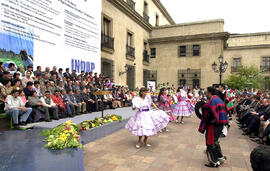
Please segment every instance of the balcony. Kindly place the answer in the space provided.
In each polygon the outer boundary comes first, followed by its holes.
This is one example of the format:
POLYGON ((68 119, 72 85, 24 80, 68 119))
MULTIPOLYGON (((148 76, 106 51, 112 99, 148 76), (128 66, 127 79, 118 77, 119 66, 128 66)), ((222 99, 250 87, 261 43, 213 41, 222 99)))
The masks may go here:
POLYGON ((148 51, 146 50, 144 50, 143 55, 143 63, 145 64, 149 64, 149 58, 148 51))
POLYGON ((101 43, 102 49, 104 47, 110 50, 114 51, 114 38, 111 37, 103 33, 101 33, 101 43))
POLYGON ((127 4, 134 10, 135 10, 135 2, 132 0, 127 0, 127 4))
POLYGON ((263 70, 268 71, 270 71, 270 66, 266 66, 262 65, 261 67, 260 65, 260 70, 263 71, 263 70))
POLYGON ((143 11, 143 16, 145 20, 149 23, 149 16, 144 12, 143 11))
POLYGON ((126 56, 127 58, 131 58, 133 61, 135 58, 135 48, 128 45, 126 45, 126 56))
POLYGON ((242 66, 232 66, 231 68, 231 72, 234 73, 235 72, 239 72, 242 66))

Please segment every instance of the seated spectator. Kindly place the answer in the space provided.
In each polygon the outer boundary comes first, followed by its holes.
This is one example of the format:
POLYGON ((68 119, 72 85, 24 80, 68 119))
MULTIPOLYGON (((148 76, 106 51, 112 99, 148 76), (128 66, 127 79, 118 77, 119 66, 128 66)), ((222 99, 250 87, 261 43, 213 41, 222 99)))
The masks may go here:
POLYGON ((15 90, 12 90, 11 93, 12 94, 7 96, 5 103, 5 113, 11 115, 13 119, 14 126, 15 128, 19 128, 18 126, 19 124, 24 125, 26 125, 26 122, 29 116, 32 111, 32 108, 26 108, 23 103, 21 99, 22 98, 18 98, 19 94, 19 91, 15 90), (20 117, 20 121, 19 119, 20 117))
POLYGON ((13 89, 13 87, 11 85, 11 80, 7 80, 1 84, 3 84, 3 86, 0 86, 0 102, 5 102, 5 98, 6 99, 9 94, 10 96, 10 94, 13 89))
POLYGON ((8 66, 9 67, 8 70, 9 71, 11 76, 15 75, 13 74, 16 73, 15 64, 11 62, 10 62, 8 66))
POLYGON ((12 79, 12 85, 15 81, 20 80, 21 80, 20 77, 20 73, 16 72, 15 72, 12 79))
POLYGON ((81 105, 81 113, 86 113, 86 104, 83 99, 82 94, 81 94, 79 89, 77 89, 74 95, 76 99, 76 103, 77 102, 80 107, 81 105))
MULTIPOLYGON (((55 82, 54 81, 50 81, 50 85, 49 90, 52 95, 53 91, 54 93, 56 89, 57 91, 56 85, 55 87, 55 82)), ((60 92, 60 91, 59 90, 59 92, 60 92)))
POLYGON ((23 88, 24 93, 28 99, 29 96, 32 96, 33 92, 33 84, 30 80, 28 83, 27 81, 27 84, 25 88, 23 88))
POLYGON ((5 71, 3 62, 0 62, 0 77, 4 76, 3 75, 4 70, 5 71))
POLYGON ((2 84, 8 80, 9 80, 13 77, 10 76, 8 71, 4 71, 3 74, 2 78, 1 76, 0 79, 0 83, 2 83, 2 84))
POLYGON ((27 98, 26 100, 26 95, 25 97, 24 91, 18 90, 16 91, 19 91, 19 98, 21 99, 24 106, 29 105, 27 104, 28 102, 27 98))
POLYGON ((33 69, 32 65, 28 65, 26 71, 25 72, 25 76, 29 70, 30 74, 31 72, 30 77, 33 78, 35 77, 33 73, 33 69))
POLYGON ((56 87, 60 92, 65 90, 63 83, 63 81, 59 81, 57 87, 56 87))
POLYGON ((63 100, 63 102, 65 105, 66 111, 68 116, 70 117, 74 116, 72 115, 75 114, 75 109, 74 105, 70 102, 70 99, 65 90, 61 90, 60 93, 61 91, 61 96, 63 100))
POLYGON ((56 74, 53 74, 51 78, 49 79, 52 81, 54 81, 55 85, 57 85, 59 81, 56 74))
POLYGON ((55 73, 56 77, 58 77, 57 68, 56 66, 53 66, 53 70, 51 72, 50 70, 50 74, 52 77, 55 73))
POLYGON ((104 98, 103 102, 104 104, 104 109, 106 109, 108 105, 110 109, 115 109, 113 106, 113 98, 109 96, 109 93, 108 95, 104 95, 103 99, 104 98))
POLYGON ((31 117, 31 121, 38 122, 36 121, 40 121, 40 120, 45 118, 45 121, 51 121, 48 113, 45 113, 45 103, 42 102, 37 95, 37 92, 35 91, 33 91, 32 97, 31 95, 28 99, 29 103, 29 105, 32 109, 31 117))
POLYGON ((61 68, 59 68, 58 73, 58 80, 63 81, 64 76, 63 73, 63 69, 61 68))
POLYGON ((18 79, 14 79, 12 85, 13 90, 22 90, 23 88, 21 85, 21 81, 18 79))
MULTIPOLYGON (((44 72, 43 73, 44 80, 46 77, 49 78, 51 77, 50 72, 50 68, 48 67, 46 67, 44 72)), ((46 78, 46 80, 47 80, 47 79, 46 78)))
POLYGON ((132 106, 132 100, 133 98, 131 94, 131 91, 127 91, 126 95, 125 93, 126 100, 126 104, 127 102, 128 106, 132 106))
POLYGON ((32 82, 33 84, 34 81, 32 77, 31 76, 31 72, 30 71, 26 71, 26 73, 25 77, 22 78, 22 86, 25 87, 28 82, 32 82))
POLYGON ((119 93, 116 91, 114 91, 112 95, 113 95, 114 101, 114 108, 119 108, 117 107, 121 108, 122 107, 121 103, 121 99, 119 93))
POLYGON ((62 75, 67 78, 71 78, 71 76, 69 68, 66 68, 66 72, 62 75))
POLYGON ((78 104, 72 90, 70 90, 66 93, 68 93, 68 96, 66 97, 68 102, 75 107, 72 109, 76 111, 73 111, 74 114, 79 114, 81 111, 81 105, 78 104))
POLYGON ((24 68, 20 66, 19 66, 17 70, 17 74, 18 72, 20 74, 19 78, 22 79, 25 75, 24 71, 23 73, 24 68))
POLYGON ((40 82, 38 81, 34 81, 34 85, 33 90, 36 91, 37 95, 38 98, 39 96, 39 98, 43 96, 40 88, 40 82))
POLYGON ((43 95, 46 91, 50 91, 50 94, 52 94, 55 92, 52 93, 50 90, 50 82, 49 81, 45 81, 44 83, 44 87, 41 87, 41 92, 43 95))
POLYGON ((55 90, 55 93, 53 94, 51 94, 51 98, 58 108, 58 113, 60 114, 59 117, 62 118, 66 117, 65 112, 65 104, 64 104, 62 99, 60 95, 60 91, 59 90, 55 90))
POLYGON ((48 115, 48 121, 52 120, 50 118, 50 113, 53 113, 53 119, 58 120, 59 120, 58 112, 58 108, 56 104, 53 101, 50 96, 50 92, 48 91, 46 91, 44 95, 41 99, 41 100, 45 105, 45 113, 47 117, 48 115))
POLYGON ((37 66, 37 70, 33 72, 33 73, 36 78, 37 74, 42 74, 42 67, 41 66, 37 66))
POLYGON ((95 100, 95 108, 93 109, 95 112, 103 110, 102 109, 102 102, 101 98, 99 98, 96 94, 95 96, 95 91, 97 91, 97 89, 91 92, 90 93, 90 97, 94 102, 95 100))
POLYGON ((254 149, 253 150, 250 155, 250 160, 253 171, 269 171, 270 169, 270 164, 269 166, 270 160, 270 147, 268 146, 260 145, 262 146, 259 146, 254 149))
POLYGON ((69 92, 70 90, 73 91, 73 83, 70 79, 70 81, 68 81, 68 83, 65 88, 66 92, 69 92))
POLYGON ((75 83, 72 88, 73 92, 77 92, 75 91, 80 90, 80 82, 79 81, 75 81, 75 83))

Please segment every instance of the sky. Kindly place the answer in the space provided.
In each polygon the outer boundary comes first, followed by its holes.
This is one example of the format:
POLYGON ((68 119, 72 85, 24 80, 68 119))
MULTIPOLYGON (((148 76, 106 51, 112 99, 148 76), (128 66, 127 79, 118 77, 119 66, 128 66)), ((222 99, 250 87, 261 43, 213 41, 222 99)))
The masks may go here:
POLYGON ((245 33, 266 32, 270 32, 270 0, 161 0, 161 1, 175 22, 176 23, 181 23, 199 21, 217 19, 224 19, 225 24, 224 26, 224 30, 231 33, 245 33))

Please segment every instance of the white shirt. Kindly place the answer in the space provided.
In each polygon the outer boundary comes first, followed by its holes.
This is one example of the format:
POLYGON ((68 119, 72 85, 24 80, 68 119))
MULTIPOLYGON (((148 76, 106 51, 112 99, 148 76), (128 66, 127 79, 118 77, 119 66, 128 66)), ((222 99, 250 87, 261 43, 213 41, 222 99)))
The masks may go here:
POLYGON ((11 109, 19 107, 24 107, 24 105, 21 99, 22 98, 16 97, 18 98, 14 98, 12 95, 8 95, 5 101, 5 107, 4 109, 5 111, 11 109))
POLYGON ((46 104, 45 99, 46 97, 45 96, 43 97, 39 100, 43 101, 41 102, 45 104, 45 106, 51 108, 49 107, 56 106, 52 99, 50 99, 50 105, 46 104))

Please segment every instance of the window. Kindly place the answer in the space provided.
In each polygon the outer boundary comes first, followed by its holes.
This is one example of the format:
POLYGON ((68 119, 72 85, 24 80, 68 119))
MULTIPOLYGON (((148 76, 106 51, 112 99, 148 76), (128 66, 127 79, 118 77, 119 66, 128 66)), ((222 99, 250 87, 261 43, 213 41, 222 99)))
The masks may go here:
POLYGON ((241 58, 234 58, 233 61, 233 67, 236 68, 240 67, 241 65, 241 58))
POLYGON ((150 49, 151 53, 151 58, 156 58, 156 48, 152 48, 150 49))
POLYGON ((186 84, 186 80, 185 79, 181 79, 180 82, 180 86, 185 86, 186 84))
POLYGON ((110 33, 110 20, 108 20, 108 19, 104 17, 103 20, 103 31, 105 35, 109 35, 110 33))
POLYGON ((193 45, 193 56, 200 56, 200 45, 193 45))
POLYGON ((133 9, 135 9, 135 2, 132 0, 127 0, 127 4, 133 9))
POLYGON ((268 68, 270 67, 270 57, 263 57, 262 64, 263 67, 268 68))
POLYGON ((182 57, 186 56, 186 46, 180 46, 179 48, 180 54, 179 52, 180 57, 182 57))
POLYGON ((159 16, 160 15, 156 14, 156 24, 154 25, 159 26, 159 16))
POLYGON ((147 2, 144 2, 144 13, 147 14, 148 14, 148 6, 147 2))
POLYGON ((132 37, 133 37, 132 33, 128 32, 127 35, 127 44, 128 46, 132 46, 132 37))

